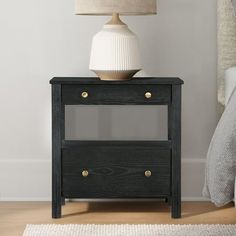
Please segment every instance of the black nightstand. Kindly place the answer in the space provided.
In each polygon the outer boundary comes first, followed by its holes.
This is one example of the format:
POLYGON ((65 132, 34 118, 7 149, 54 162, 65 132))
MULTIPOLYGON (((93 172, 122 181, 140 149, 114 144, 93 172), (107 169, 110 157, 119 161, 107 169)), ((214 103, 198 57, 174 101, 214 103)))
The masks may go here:
POLYGON ((181 86, 184 82, 178 78, 137 78, 127 81, 120 81, 112 82, 102 81, 97 78, 53 78, 50 82, 52 85, 52 218, 61 218, 61 206, 66 198, 160 198, 167 199, 172 209, 172 217, 177 218, 181 217, 181 86), (168 140, 164 141, 76 141, 65 140, 65 105, 95 105, 168 105, 168 140))

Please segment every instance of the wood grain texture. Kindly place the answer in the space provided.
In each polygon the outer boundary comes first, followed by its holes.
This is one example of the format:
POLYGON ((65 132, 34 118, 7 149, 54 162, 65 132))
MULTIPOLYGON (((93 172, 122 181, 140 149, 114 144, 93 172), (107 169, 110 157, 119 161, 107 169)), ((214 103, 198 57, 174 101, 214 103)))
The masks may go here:
POLYGON ((52 85, 52 216, 53 218, 57 218, 61 217, 61 172, 62 168, 61 163, 61 140, 64 139, 64 106, 62 106, 61 101, 61 85, 52 85))
POLYGON ((184 84, 183 80, 180 79, 176 77, 136 77, 126 81, 103 81, 101 80, 97 77, 56 77, 51 80, 50 81, 51 84, 85 84, 94 85, 92 84, 101 85, 108 85, 106 84, 113 85, 124 85, 133 84, 131 85, 138 84, 145 84, 143 85, 152 84, 162 84, 167 85, 180 84, 184 84))
POLYGON ((86 105, 100 104, 107 105, 133 105, 137 104, 142 105, 149 105, 160 104, 165 105, 171 102, 171 85, 129 85, 115 85, 105 84, 101 86, 95 85, 81 85, 63 85, 62 94, 62 103, 68 105, 77 105, 75 104, 86 105), (145 95, 146 91, 151 93, 151 98, 146 98, 145 95), (88 93, 88 97, 84 98, 82 96, 83 91, 88 93))
POLYGON ((180 161, 181 155, 181 87, 183 81, 177 78, 137 78, 127 81, 114 81, 116 82, 101 81, 96 78, 55 78, 50 81, 52 85, 53 137, 53 185, 52 214, 55 219, 61 217, 61 205, 65 198, 130 198, 134 197, 139 198, 168 198, 168 203, 172 208, 172 217, 177 218, 181 217, 181 179, 180 177, 181 169, 180 161), (93 105, 91 104, 104 105, 128 105, 132 104, 139 105, 168 105, 168 141, 74 141, 64 140, 65 105, 93 105), (81 174, 83 170, 89 171, 88 177, 83 177, 81 174), (143 174, 147 170, 151 171, 152 175, 148 178, 143 174), (146 91, 150 93, 149 96, 145 96, 146 91))
POLYGON ((173 148, 172 147, 171 140, 161 141, 128 141, 130 140, 125 141, 115 140, 116 141, 105 140, 99 141, 101 140, 94 140, 96 141, 90 140, 89 141, 83 140, 62 140, 62 148, 65 149, 87 147, 93 148, 94 147, 113 147, 111 146, 118 147, 141 147, 154 147, 159 149, 160 150, 164 149, 164 150, 173 148))
POLYGON ((64 184, 63 193, 66 197, 75 198, 123 198, 146 197, 159 197, 168 196, 170 193, 170 149, 160 149, 157 147, 149 145, 144 147, 135 145, 116 146, 114 141, 114 144, 109 146, 93 146, 92 148, 88 145, 87 147, 81 146, 74 148, 63 149, 62 155, 63 165, 63 182, 64 184), (84 169, 90 173, 87 177, 83 177, 81 173, 84 169), (149 178, 144 175, 146 170, 150 170, 152 174, 149 178))
POLYGON ((171 128, 169 130, 172 143, 172 172, 171 170, 172 176, 172 197, 171 195, 172 203, 172 217, 175 218, 180 218, 181 216, 181 86, 179 85, 173 85, 172 88, 172 103, 170 107, 170 113, 169 124, 171 128))

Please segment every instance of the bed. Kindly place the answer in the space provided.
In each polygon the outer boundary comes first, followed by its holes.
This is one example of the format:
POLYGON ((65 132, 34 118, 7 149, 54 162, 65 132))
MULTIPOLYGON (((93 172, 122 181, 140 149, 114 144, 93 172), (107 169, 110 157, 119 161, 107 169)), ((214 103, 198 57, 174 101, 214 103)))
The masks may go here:
POLYGON ((203 196, 207 197, 217 206, 222 206, 232 201, 236 195, 236 184, 235 180, 236 172, 236 66, 227 70, 225 74, 225 110, 217 126, 210 144, 207 156, 205 179, 205 182, 203 192, 203 196))
POLYGON ((218 97, 219 106, 218 107, 219 115, 220 119, 210 144, 207 156, 205 176, 205 182, 203 190, 203 196, 208 197, 217 206, 222 206, 233 200, 236 195, 236 182, 235 178, 236 174, 236 89, 235 91, 236 83, 236 5, 236 0, 217 0, 217 49, 218 53, 217 64, 217 75, 218 97))

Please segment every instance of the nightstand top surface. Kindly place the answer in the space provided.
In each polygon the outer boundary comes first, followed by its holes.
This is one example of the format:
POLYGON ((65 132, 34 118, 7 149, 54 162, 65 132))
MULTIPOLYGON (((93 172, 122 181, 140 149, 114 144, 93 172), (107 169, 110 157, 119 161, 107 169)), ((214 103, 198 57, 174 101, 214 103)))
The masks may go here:
POLYGON ((129 80, 123 81, 103 81, 101 80, 97 77, 55 77, 49 81, 52 84, 94 84, 99 85, 110 84, 114 84, 120 85, 125 84, 123 85, 144 84, 161 84, 165 85, 172 84, 182 84, 185 82, 179 78, 175 77, 135 77, 129 80))

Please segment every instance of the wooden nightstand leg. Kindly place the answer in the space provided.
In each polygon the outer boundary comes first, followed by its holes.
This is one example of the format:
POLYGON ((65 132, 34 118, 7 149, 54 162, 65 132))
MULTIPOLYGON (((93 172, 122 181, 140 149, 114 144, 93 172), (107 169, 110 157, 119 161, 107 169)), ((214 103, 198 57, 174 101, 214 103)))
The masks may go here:
POLYGON ((56 219, 57 218, 61 218, 61 204, 59 203, 52 203, 52 218, 56 219))
POLYGON ((172 199, 171 203, 172 217, 175 218, 180 218, 181 216, 181 86, 179 85, 172 85, 172 101, 171 106, 169 106, 168 114, 169 118, 168 120, 169 126, 169 138, 172 142, 172 180, 171 178, 172 186, 172 194, 171 199, 172 199))
POLYGON ((181 199, 180 201, 179 197, 173 197, 172 200, 172 204, 171 208, 172 214, 172 218, 181 218, 181 199))
POLYGON ((52 86, 52 218, 60 218, 61 216, 61 141, 63 137, 64 133, 64 108, 61 103, 61 85, 56 84, 52 86))
POLYGON ((52 185, 52 218, 60 218, 61 216, 61 207, 62 203, 61 200, 61 191, 60 178, 58 178, 58 175, 55 164, 53 166, 52 185))

